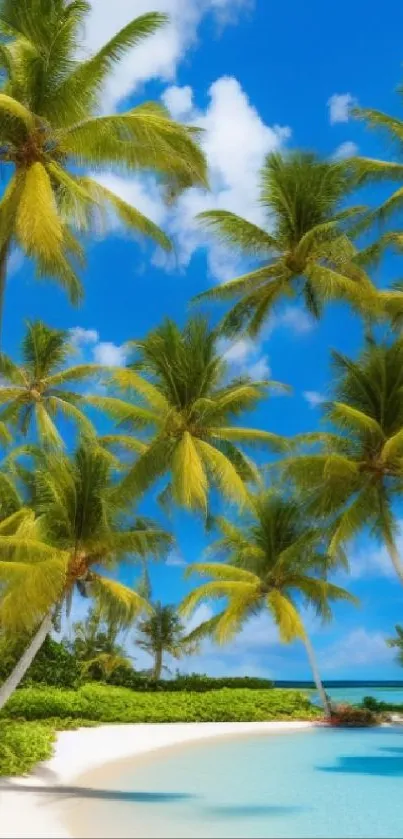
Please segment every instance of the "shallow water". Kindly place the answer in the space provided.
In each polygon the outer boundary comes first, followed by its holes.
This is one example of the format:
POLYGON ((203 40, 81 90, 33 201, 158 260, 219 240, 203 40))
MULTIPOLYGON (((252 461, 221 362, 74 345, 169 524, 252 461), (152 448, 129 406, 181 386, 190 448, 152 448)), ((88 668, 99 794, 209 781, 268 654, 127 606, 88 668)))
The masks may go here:
POLYGON ((326 691, 334 702, 348 702, 352 704, 360 704, 362 700, 365 696, 369 696, 373 697, 379 701, 395 704, 403 704, 403 687, 398 688, 386 687, 348 687, 330 688, 326 691))
POLYGON ((96 779, 97 793, 89 791, 90 797, 74 801, 75 835, 86 837, 145 837, 167 839, 173 837, 216 838, 227 837, 253 839, 260 837, 306 837, 330 839, 365 838, 401 839, 403 835, 403 728, 379 728, 356 730, 313 729, 299 732, 251 736, 198 743, 127 762, 96 779))

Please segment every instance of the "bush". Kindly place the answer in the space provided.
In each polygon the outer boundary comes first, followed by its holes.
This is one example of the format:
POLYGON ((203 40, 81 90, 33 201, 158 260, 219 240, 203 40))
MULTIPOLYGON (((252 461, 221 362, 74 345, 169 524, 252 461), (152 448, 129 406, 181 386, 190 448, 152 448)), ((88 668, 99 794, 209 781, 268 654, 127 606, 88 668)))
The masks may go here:
POLYGON ((254 690, 273 689, 273 682, 269 680, 250 677, 216 678, 195 674, 179 676, 172 680, 164 680, 154 681, 149 677, 143 676, 139 673, 129 668, 119 667, 111 674, 107 683, 116 686, 130 688, 135 691, 141 691, 150 692, 154 691, 175 692, 189 691, 196 692, 205 692, 224 688, 237 689, 245 688, 254 690))
POLYGON ((76 691, 51 688, 25 688, 14 693, 1 714, 13 719, 42 720, 53 718, 74 720, 79 719, 108 723, 246 721, 260 721, 298 719, 314 719, 321 716, 320 710, 312 705, 304 693, 294 690, 274 689, 270 690, 222 689, 202 693, 198 692, 184 691, 171 694, 142 692, 135 694, 129 689, 111 687, 92 683, 83 686, 76 691))
MULTIPOLYGON (((21 686, 33 684, 43 684, 58 687, 74 688, 79 684, 80 676, 80 668, 77 660, 66 648, 64 644, 47 637, 44 643, 27 672, 21 686)), ((29 642, 29 638, 19 640, 11 646, 3 638, 0 647, 0 682, 7 678, 29 642), (3 653, 3 647, 8 648, 8 656, 3 653)))
POLYGON ((368 708, 359 708, 346 704, 338 705, 332 712, 330 721, 332 726, 339 727, 368 727, 376 725, 378 721, 376 713, 372 710, 368 708))
POLYGON ((374 697, 366 696, 362 701, 362 707, 366 709, 370 710, 374 712, 381 713, 387 711, 403 712, 403 704, 394 704, 376 700, 374 697))
POLYGON ((55 737, 54 731, 48 726, 35 723, 1 722, 0 727, 0 777, 27 774, 38 762, 48 759, 52 753, 52 748, 55 737))

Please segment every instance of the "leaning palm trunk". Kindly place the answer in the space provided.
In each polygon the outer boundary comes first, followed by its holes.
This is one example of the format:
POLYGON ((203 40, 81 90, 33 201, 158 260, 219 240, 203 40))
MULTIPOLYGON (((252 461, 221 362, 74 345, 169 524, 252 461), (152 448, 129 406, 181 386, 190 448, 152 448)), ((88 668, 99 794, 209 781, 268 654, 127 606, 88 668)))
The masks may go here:
POLYGON ((12 694, 19 685, 33 661, 36 655, 42 646, 52 628, 53 608, 46 616, 41 623, 36 633, 30 643, 12 672, 0 688, 0 710, 2 709, 12 694))
POLYGON ((395 542, 393 538, 390 534, 385 534, 385 541, 388 552, 394 568, 399 579, 403 585, 403 564, 400 558, 395 542))
POLYGON ((7 269, 10 252, 10 240, 6 240, 0 248, 0 336, 2 331, 3 316, 5 292, 6 287, 7 273, 7 269))
POLYGON ((309 637, 305 631, 305 635, 303 641, 304 642, 312 673, 316 688, 318 693, 327 718, 331 718, 331 706, 321 679, 315 653, 309 637))

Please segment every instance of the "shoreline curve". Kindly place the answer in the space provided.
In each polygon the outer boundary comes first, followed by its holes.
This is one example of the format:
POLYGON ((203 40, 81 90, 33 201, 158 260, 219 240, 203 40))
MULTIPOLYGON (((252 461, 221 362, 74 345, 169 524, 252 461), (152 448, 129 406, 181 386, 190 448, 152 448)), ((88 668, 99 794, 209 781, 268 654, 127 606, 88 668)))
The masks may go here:
POLYGON ((57 737, 54 753, 50 760, 38 766, 35 772, 27 777, 7 779, 0 779, 0 839, 72 839, 57 805, 63 788, 71 785, 82 776, 109 764, 147 754, 172 746, 225 736, 298 730, 318 726, 315 721, 287 721, 228 723, 183 723, 104 725, 94 728, 84 728, 73 731, 60 732, 57 737))

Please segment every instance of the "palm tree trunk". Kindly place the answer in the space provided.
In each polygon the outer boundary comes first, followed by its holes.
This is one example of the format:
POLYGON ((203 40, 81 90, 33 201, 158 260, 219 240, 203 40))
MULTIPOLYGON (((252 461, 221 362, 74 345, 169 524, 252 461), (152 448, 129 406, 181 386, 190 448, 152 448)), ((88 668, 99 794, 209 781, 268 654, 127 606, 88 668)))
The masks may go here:
POLYGON ((318 693, 327 718, 330 719, 331 715, 331 706, 321 679, 315 653, 310 640, 306 632, 303 640, 306 650, 310 665, 316 688, 318 693))
POLYGON ((36 633, 12 672, 0 688, 0 710, 2 709, 23 678, 52 628, 53 608, 46 616, 40 625, 36 633))
POLYGON ((0 336, 2 331, 3 314, 7 273, 8 260, 10 253, 11 239, 7 239, 0 248, 0 336))
POLYGON ((394 540, 392 534, 384 534, 385 541, 388 552, 394 568, 399 579, 403 585, 403 564, 401 560, 394 540))
POLYGON ((160 649, 156 652, 155 657, 154 667, 153 674, 153 678, 155 681, 159 681, 161 677, 162 669, 162 650, 160 649))

